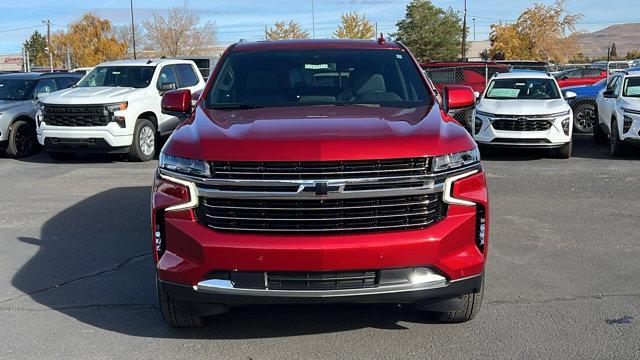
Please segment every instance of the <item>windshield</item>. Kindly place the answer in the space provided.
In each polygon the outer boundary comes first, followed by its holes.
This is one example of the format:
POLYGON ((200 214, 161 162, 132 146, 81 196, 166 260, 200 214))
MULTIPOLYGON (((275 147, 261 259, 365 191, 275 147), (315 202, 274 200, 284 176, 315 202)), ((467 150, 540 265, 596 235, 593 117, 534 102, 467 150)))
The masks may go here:
POLYGON ((630 77, 626 79, 623 94, 623 96, 629 97, 640 98, 640 77, 630 77))
POLYGON ((538 100, 551 99, 560 99, 560 93, 554 80, 542 78, 516 78, 512 79, 496 79, 491 82, 487 89, 485 98, 490 99, 514 99, 534 99, 538 100))
POLYGON ((34 80, 18 79, 0 79, 0 100, 25 100, 31 97, 31 89, 34 83, 34 80))
POLYGON ((97 87, 99 86, 120 87, 145 88, 150 84, 155 68, 151 66, 101 66, 93 69, 78 82, 77 87, 97 87))
POLYGON ((318 49, 316 50, 279 50, 255 52, 238 52, 229 56, 216 77, 214 85, 207 95, 207 106, 213 108, 239 108, 287 106, 336 105, 360 105, 408 108, 429 105, 431 98, 419 71, 405 51, 350 49, 318 49))

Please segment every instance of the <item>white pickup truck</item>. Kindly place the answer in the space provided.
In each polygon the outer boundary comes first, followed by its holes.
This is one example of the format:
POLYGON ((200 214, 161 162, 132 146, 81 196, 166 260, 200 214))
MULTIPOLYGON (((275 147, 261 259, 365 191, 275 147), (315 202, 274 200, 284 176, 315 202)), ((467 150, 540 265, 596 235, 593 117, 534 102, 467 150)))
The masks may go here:
POLYGON ((136 161, 149 161, 155 155, 157 139, 173 132, 180 122, 179 118, 161 113, 161 98, 165 91, 181 88, 190 89, 192 93, 203 89, 205 83, 193 61, 169 59, 159 60, 130 60, 109 62, 98 65, 81 79, 75 87, 52 94, 41 100, 36 116, 38 141, 53 159, 63 159, 73 157, 78 151, 94 151, 127 154, 130 159, 136 161))

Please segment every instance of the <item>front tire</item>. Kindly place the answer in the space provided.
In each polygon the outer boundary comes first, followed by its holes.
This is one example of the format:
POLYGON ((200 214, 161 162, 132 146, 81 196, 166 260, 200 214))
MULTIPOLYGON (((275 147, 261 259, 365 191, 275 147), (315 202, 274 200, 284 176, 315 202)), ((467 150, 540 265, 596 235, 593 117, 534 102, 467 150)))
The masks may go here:
POLYGON ((180 303, 170 298, 160 285, 158 280, 156 280, 158 301, 161 315, 166 324, 174 328, 186 328, 199 327, 205 325, 204 317, 184 313, 181 308, 180 303))
POLYGON ((621 157, 626 155, 626 147, 624 143, 620 139, 619 132, 616 120, 613 120, 611 128, 610 145, 610 152, 613 157, 621 157))
POLYGON ((574 112, 574 128, 577 132, 582 133, 590 133, 594 130, 594 126, 598 120, 597 114, 597 110, 595 105, 590 103, 585 103, 577 106, 574 112))
POLYGON ((595 143, 598 144, 604 145, 608 143, 608 138, 607 134, 603 131, 599 123, 599 122, 594 124, 593 131, 593 138, 595 143))
POLYGON ((133 161, 144 162, 152 160, 155 154, 156 134, 156 128, 150 120, 146 119, 138 119, 135 126, 133 138, 133 141, 129 149, 128 158, 133 161))
POLYGON ((22 120, 18 120, 11 125, 9 132, 9 140, 6 152, 10 156, 16 158, 21 158, 33 154, 37 146, 36 132, 34 127, 29 122, 22 120))
POLYGON ((571 157, 572 149, 572 141, 570 141, 557 150, 556 156, 560 159, 567 159, 571 157))
POLYGON ((479 312, 481 308, 484 290, 484 283, 483 283, 478 293, 472 293, 463 295, 462 297, 463 306, 459 310, 443 312, 431 312, 431 314, 435 320, 444 323, 462 323, 473 319, 479 312))

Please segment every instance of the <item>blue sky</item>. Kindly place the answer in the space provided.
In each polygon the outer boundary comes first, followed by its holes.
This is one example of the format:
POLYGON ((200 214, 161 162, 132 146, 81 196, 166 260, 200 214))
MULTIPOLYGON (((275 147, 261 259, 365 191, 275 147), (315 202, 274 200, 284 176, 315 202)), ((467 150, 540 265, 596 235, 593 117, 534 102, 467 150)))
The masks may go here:
MULTIPOLYGON (((129 19, 129 0, 78 1, 72 0, 23 0, 19 1, 1 0, 0 5, 0 53, 19 53, 23 41, 36 29, 43 31, 47 29, 40 24, 43 19, 49 18, 54 25, 53 30, 58 30, 87 11, 92 11, 118 24, 127 23, 129 19)), ((238 0, 219 0, 201 1, 187 0, 189 5, 200 13, 202 19, 217 22, 219 32, 218 36, 221 43, 232 43, 240 39, 257 40, 263 36, 264 25, 269 25, 276 21, 293 19, 299 22, 311 33, 311 0, 264 0, 260 1, 238 0)), ((378 24, 379 31, 386 33, 394 31, 396 21, 403 17, 408 0, 315 0, 316 37, 330 37, 339 22, 340 13, 355 10, 359 11, 378 24)), ((594 31, 617 23, 638 22, 638 11, 640 7, 638 0, 568 0, 568 11, 585 14, 579 28, 588 31, 594 31)), ((476 18, 476 38, 480 40, 488 38, 489 24, 502 20, 513 20, 534 1, 504 0, 468 0, 469 27, 473 27, 471 18, 476 18)), ((184 0, 133 0, 137 21, 147 18, 155 11, 160 13, 173 6, 181 5, 184 0)), ((434 5, 462 10, 464 0, 433 0, 434 5)), ((554 0, 541 0, 549 5, 554 0)), ((470 40, 474 31, 470 28, 470 40)))

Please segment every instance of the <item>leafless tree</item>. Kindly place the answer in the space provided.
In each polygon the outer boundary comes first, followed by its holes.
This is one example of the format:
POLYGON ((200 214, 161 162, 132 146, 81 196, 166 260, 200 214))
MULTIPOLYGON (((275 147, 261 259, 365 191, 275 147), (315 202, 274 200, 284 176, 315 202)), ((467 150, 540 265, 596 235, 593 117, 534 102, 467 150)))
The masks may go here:
POLYGON ((168 56, 179 56, 205 54, 217 43, 217 29, 215 23, 208 21, 200 25, 200 17, 193 10, 189 8, 185 2, 182 6, 170 8, 166 17, 157 12, 152 13, 152 19, 143 22, 143 26, 146 32, 146 48, 168 56))
MULTIPOLYGON (((125 55, 126 58, 133 58, 133 45, 132 28, 130 24, 127 25, 120 25, 114 26, 113 32, 116 39, 121 42, 125 43, 127 47, 125 55)), ((135 29, 135 34, 136 50, 141 51, 145 47, 146 41, 146 35, 142 26, 137 22, 134 27, 135 29)))

